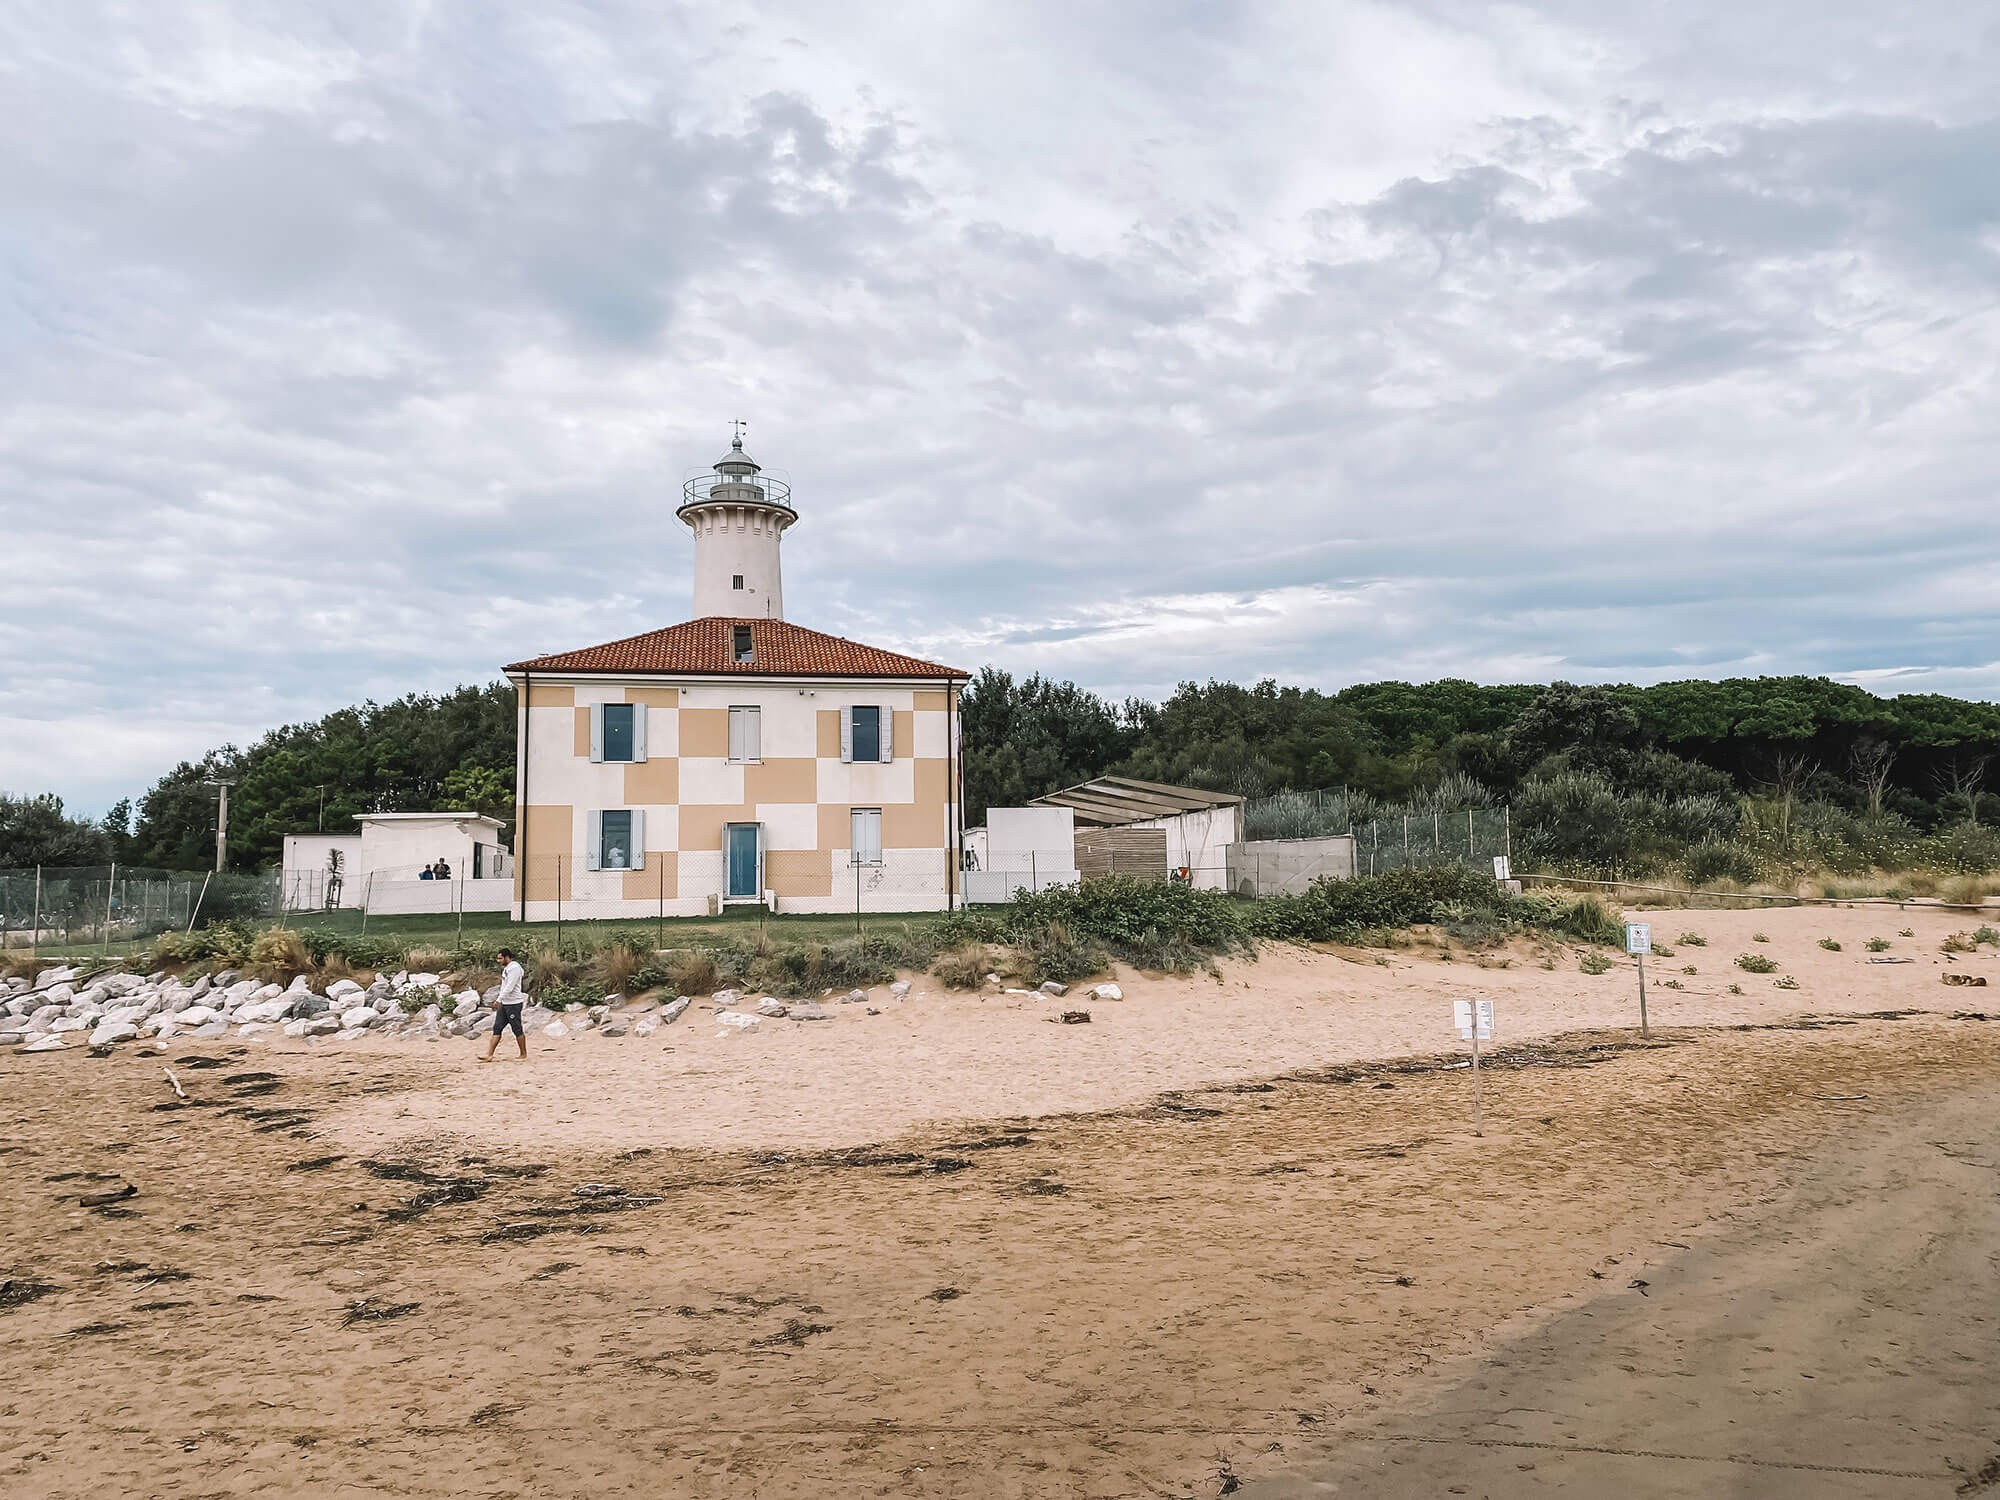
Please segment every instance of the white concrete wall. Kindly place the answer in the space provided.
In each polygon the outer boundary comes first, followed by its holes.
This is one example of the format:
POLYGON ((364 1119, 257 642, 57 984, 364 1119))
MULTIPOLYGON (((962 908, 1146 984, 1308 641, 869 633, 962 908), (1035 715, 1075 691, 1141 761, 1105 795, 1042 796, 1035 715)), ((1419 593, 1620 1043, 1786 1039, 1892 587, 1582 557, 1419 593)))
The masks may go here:
POLYGON ((338 904, 344 908, 359 907, 365 880, 361 875, 362 838, 358 833, 330 835, 286 835, 282 846, 281 891, 286 910, 323 909, 325 902, 329 851, 338 849, 343 855, 342 886, 338 904))
POLYGON ((442 856, 450 866, 454 877, 472 877, 472 846, 475 841, 488 845, 489 859, 498 848, 496 831, 489 824, 466 824, 447 816, 362 822, 360 870, 364 877, 379 882, 412 877, 442 856))
POLYGON ((1355 841, 1351 835, 1306 839, 1244 842, 1234 845, 1230 855, 1228 888, 1242 895, 1259 896, 1302 893, 1316 878, 1350 878, 1355 872, 1355 841))
POLYGON ((1238 842, 1240 806, 1230 805, 1209 810, 1195 811, 1139 822, 1129 826, 1162 829, 1167 833, 1167 864, 1170 872, 1185 867, 1191 871, 1191 883, 1202 888, 1229 889, 1230 848, 1238 842))
POLYGON ((384 915, 508 911, 512 905, 513 882, 511 877, 459 880, 456 876, 450 881, 396 879, 392 880, 375 879, 371 884, 369 903, 370 915, 384 915))

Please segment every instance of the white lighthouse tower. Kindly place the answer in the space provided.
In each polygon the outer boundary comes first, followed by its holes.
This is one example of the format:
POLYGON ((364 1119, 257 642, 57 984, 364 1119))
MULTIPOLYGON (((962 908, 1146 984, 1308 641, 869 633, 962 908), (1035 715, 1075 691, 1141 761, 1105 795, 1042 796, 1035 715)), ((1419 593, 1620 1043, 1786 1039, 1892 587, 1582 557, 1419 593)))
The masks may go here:
POLYGON ((780 549, 783 534, 797 519, 786 482, 761 476, 761 467, 745 453, 739 432, 727 454, 715 463, 713 471, 686 481, 678 517, 690 526, 696 542, 692 617, 784 618, 780 549))

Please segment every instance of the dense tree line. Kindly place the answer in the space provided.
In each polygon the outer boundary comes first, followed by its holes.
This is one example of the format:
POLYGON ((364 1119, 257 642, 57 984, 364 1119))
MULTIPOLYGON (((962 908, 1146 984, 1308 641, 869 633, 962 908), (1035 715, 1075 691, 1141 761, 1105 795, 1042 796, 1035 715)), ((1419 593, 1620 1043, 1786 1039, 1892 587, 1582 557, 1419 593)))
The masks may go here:
POLYGON ((2000 823, 2000 801, 1985 789, 1985 768, 2000 744, 2000 705, 1928 695, 1883 697, 1823 678, 1796 677, 1672 682, 1648 688, 1381 682, 1328 693, 1264 683, 1185 683, 1165 702, 1112 704, 1069 684, 985 670, 966 690, 965 713, 968 814, 976 824, 985 810, 1106 772, 1257 796, 1288 789, 1346 787, 1384 803, 1400 802, 1456 773, 1503 800, 1566 773, 1596 777, 1621 794, 1668 798, 1757 794, 1842 806, 1862 815, 1898 814, 1923 830, 1960 822, 2000 823))
MULTIPOLYGON (((2000 798, 1986 788, 1987 765, 2000 745, 2000 705, 1929 695, 1882 697, 1819 677, 1672 682, 1648 688, 1379 682, 1327 693, 1275 684, 1185 683, 1164 702, 1111 702, 1072 683, 985 669, 968 686, 962 703, 968 818, 1107 772, 1258 796, 1286 790, 1346 788, 1359 807, 1511 801, 1517 826, 1541 830, 1545 856, 1612 865, 1636 850, 1705 848, 1717 869, 1736 869, 1799 824, 1882 862, 1906 856, 1913 839, 2000 824, 2000 798)), ((276 862, 286 833, 352 831, 352 813, 467 808, 510 821, 516 711, 511 686, 498 683, 354 708, 274 731, 245 751, 229 745, 173 769, 132 809, 124 803, 98 825, 69 818, 54 797, 0 799, 0 866, 104 863, 199 869, 213 860, 215 779, 232 778, 231 864, 239 869, 276 862)))
POLYGON ((277 863, 287 833, 354 833, 354 813, 450 809, 484 812, 511 825, 516 726, 515 692, 502 681, 434 696, 418 695, 336 711, 318 721, 275 729, 245 751, 229 745, 173 769, 145 795, 121 857, 134 865, 198 869, 213 862, 218 779, 231 779, 230 866, 239 869, 277 863))

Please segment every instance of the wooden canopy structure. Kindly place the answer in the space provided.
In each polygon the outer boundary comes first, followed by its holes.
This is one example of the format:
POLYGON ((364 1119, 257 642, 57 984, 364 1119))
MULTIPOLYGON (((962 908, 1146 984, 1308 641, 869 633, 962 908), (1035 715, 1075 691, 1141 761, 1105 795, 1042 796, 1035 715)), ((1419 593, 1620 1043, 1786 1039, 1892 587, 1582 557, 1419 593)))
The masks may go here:
POLYGON ((1115 827, 1242 804, 1241 796, 1162 784, 1122 777, 1107 775, 1031 800, 1031 805, 1069 807, 1078 827, 1115 827))

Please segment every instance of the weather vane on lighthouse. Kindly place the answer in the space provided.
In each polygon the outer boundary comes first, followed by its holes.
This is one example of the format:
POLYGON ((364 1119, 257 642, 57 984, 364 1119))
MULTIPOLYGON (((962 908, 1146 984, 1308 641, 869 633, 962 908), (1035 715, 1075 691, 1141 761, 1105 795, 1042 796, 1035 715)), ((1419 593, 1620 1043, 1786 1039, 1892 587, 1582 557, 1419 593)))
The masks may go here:
POLYGON ((736 419, 733 424, 735 431, 734 435, 736 444, 740 446, 747 430, 747 421, 740 419, 736 419))

